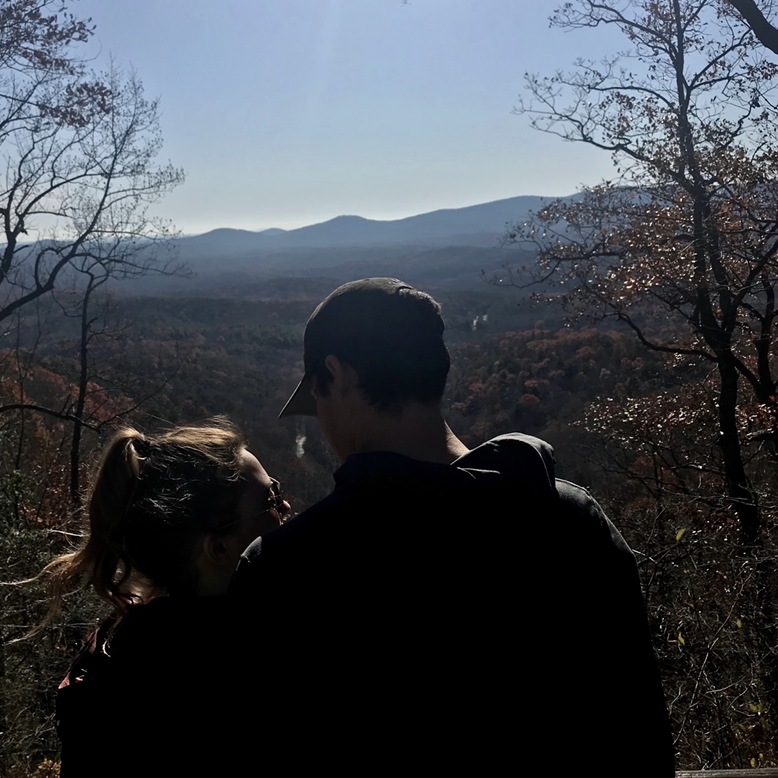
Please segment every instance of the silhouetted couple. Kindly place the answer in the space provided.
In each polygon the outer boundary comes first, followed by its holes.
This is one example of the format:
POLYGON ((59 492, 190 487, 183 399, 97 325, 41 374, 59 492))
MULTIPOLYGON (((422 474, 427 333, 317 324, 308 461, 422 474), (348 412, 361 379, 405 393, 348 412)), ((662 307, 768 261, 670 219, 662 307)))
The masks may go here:
POLYGON ((63 585, 74 574, 91 581, 117 611, 85 648, 59 691, 64 777, 86 774, 90 741, 105 775, 180 768, 200 774, 344 774, 553 772, 565 766, 587 775, 673 776, 673 747, 634 557, 615 528, 584 488, 554 478, 553 450, 541 440, 518 434, 502 435, 469 451, 444 422, 440 406, 450 364, 439 306, 431 297, 395 279, 368 279, 343 285, 318 306, 305 328, 304 377, 281 414, 315 416, 339 461, 333 493, 289 521, 281 490, 225 423, 176 430, 154 439, 126 432, 109 446, 90 496, 91 535, 85 547, 58 567, 63 585))

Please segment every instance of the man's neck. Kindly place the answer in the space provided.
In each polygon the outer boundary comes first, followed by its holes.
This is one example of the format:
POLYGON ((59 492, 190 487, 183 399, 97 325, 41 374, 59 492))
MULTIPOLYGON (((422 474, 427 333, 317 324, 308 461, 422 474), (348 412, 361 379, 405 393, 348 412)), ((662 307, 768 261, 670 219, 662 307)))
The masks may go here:
POLYGON ((457 438, 445 422, 438 407, 414 403, 404 407, 400 414, 381 413, 370 409, 358 434, 355 448, 358 453, 373 451, 390 451, 421 460, 449 464, 470 450, 457 438))

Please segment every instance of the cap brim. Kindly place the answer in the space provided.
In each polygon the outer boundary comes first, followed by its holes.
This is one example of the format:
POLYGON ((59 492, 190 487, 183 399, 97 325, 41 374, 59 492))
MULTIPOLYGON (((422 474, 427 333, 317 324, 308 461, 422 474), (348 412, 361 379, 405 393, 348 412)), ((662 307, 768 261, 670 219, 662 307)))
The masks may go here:
POLYGON ((312 373, 308 372, 303 378, 279 414, 279 418, 290 416, 317 416, 317 406, 316 401, 311 392, 312 377, 312 373))

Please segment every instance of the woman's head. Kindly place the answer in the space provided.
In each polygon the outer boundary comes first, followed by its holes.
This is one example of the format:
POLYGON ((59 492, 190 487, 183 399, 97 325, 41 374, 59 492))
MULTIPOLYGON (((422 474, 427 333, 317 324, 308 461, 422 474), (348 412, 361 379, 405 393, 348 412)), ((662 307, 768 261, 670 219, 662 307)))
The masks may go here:
POLYGON ((278 525, 289 507, 280 496, 279 486, 248 451, 238 430, 222 419, 198 426, 178 427, 156 436, 146 436, 131 427, 117 432, 104 451, 97 468, 87 500, 88 536, 81 550, 55 561, 54 579, 55 589, 77 576, 93 584, 99 595, 123 611, 131 604, 165 592, 172 595, 215 594, 225 591, 240 554, 254 538, 278 525))

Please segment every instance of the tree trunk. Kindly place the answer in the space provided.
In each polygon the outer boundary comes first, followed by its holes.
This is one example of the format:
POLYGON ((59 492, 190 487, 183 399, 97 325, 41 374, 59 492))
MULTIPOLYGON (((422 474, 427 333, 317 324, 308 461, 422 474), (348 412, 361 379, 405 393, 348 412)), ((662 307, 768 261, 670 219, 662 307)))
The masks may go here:
POLYGON ((88 350, 90 330, 89 309, 90 298, 93 290, 93 278, 90 278, 82 303, 79 353, 80 367, 77 399, 73 412, 75 418, 70 453, 70 490, 71 504, 74 512, 80 508, 81 502, 80 473, 80 448, 83 429, 83 416, 88 385, 88 350))
POLYGON ((739 375, 730 357, 725 352, 720 358, 718 363, 720 378, 719 409, 719 445, 722 451, 727 494, 732 502, 732 507, 738 518, 745 540, 750 543, 756 540, 760 522, 756 496, 750 486, 745 471, 737 425, 737 395, 739 375))

